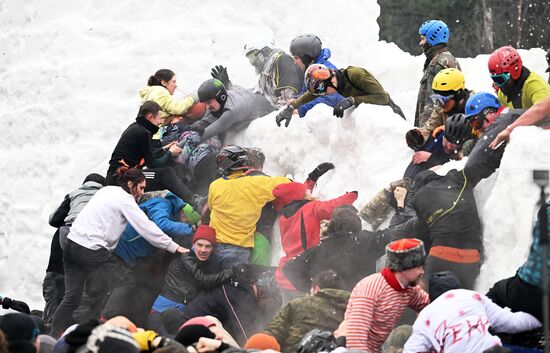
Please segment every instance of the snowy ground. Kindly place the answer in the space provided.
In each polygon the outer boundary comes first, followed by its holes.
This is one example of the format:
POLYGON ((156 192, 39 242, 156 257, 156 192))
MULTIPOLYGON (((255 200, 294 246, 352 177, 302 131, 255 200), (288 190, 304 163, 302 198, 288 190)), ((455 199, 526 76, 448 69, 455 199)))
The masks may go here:
MULTIPOLYGON (((400 177, 412 154, 404 143, 404 134, 413 124, 415 102, 424 57, 405 54, 395 44, 378 41, 378 6, 375 1, 347 0, 345 6, 327 7, 313 0, 268 2, 246 1, 149 1, 143 4, 128 0, 87 2, 55 0, 49 2, 8 0, 0 3, 0 40, 2 44, 0 74, 0 109, 4 113, 1 166, 4 172, 0 186, 0 293, 26 300, 35 308, 42 307, 41 284, 45 271, 53 229, 47 225, 48 214, 62 201, 65 194, 79 186, 89 172, 105 173, 110 154, 122 130, 132 122, 139 107, 138 91, 158 68, 170 68, 177 73, 180 93, 191 92, 209 77, 209 69, 216 64, 228 64, 231 80, 245 87, 254 86, 255 76, 242 52, 245 42, 260 39, 273 40, 286 51, 295 34, 315 32, 333 52, 333 62, 338 66, 359 65, 373 72, 410 119, 406 123, 385 107, 362 106, 340 119, 333 118, 328 107, 317 107, 304 119, 295 118, 288 129, 276 127, 273 114, 256 121, 241 135, 233 137, 234 142, 261 147, 268 157, 267 169, 271 174, 288 173, 300 180, 320 161, 333 161, 337 169, 320 183, 318 194, 323 197, 335 196, 345 191, 359 190, 358 208, 387 183, 400 177)), ((488 258, 478 287, 485 291, 495 280, 511 275, 524 260, 528 250, 537 192, 531 180, 531 168, 550 168, 550 132, 534 128, 521 128, 516 131, 504 157, 500 172, 478 186, 478 203, 484 226, 488 258)), ((491 86, 486 67, 487 54, 460 60, 469 89, 490 91, 491 86)), ((544 50, 521 51, 526 66, 542 75, 545 69, 544 50)))

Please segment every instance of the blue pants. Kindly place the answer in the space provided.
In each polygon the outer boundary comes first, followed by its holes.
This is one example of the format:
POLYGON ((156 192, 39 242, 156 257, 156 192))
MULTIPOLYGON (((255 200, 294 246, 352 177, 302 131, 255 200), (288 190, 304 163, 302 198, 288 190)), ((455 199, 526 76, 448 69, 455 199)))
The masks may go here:
POLYGON ((223 269, 229 268, 235 265, 243 263, 248 264, 250 259, 251 253, 251 248, 247 248, 229 244, 219 243, 215 245, 214 252, 214 256, 213 261, 223 269))

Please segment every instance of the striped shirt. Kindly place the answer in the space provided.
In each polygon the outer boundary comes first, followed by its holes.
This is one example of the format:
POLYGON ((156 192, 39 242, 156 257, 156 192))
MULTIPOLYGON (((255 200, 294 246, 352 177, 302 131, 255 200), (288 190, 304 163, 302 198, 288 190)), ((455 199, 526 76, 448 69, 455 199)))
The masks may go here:
POLYGON ((411 287, 399 291, 391 287, 381 273, 377 273, 362 279, 353 289, 347 307, 344 319, 336 333, 337 336, 346 336, 347 342, 346 346, 350 349, 360 349, 372 353, 378 352, 405 310, 407 306, 418 312, 429 303, 429 297, 427 293, 418 287, 411 287))

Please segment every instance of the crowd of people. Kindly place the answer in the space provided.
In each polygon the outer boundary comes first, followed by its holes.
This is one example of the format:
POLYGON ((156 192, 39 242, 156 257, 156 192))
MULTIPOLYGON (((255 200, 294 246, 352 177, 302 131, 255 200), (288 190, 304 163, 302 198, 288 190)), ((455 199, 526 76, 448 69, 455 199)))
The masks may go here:
POLYGON ((242 88, 230 80, 227 66, 216 65, 194 95, 175 99, 176 73, 165 68, 154 73, 139 94, 142 102, 135 121, 124 130, 113 150, 105 176, 94 173, 87 176, 81 186, 67 194, 48 222, 55 230, 43 285, 45 309, 31 311, 25 302, 0 296, 1 307, 18 311, 0 316, 0 352, 239 352, 257 350, 268 352, 301 353, 360 351, 369 352, 503 352, 510 348, 540 348, 543 342, 542 267, 542 248, 543 222, 537 219, 530 254, 515 276, 499 281, 484 295, 473 290, 484 258, 483 231, 473 188, 498 169, 513 128, 527 125, 550 126, 550 86, 541 76, 525 67, 517 50, 509 46, 496 49, 489 57, 488 68, 495 93, 468 90, 459 63, 447 47, 451 32, 443 20, 428 20, 419 27, 420 44, 426 55, 412 129, 405 134, 403 144, 415 151, 402 179, 391 182, 359 210, 353 206, 359 191, 348 192, 329 200, 320 200, 312 194, 317 181, 336 166, 323 160, 303 182, 263 172, 266 156, 258 147, 229 145, 225 134, 242 130, 252 121, 280 109, 274 123, 288 127, 294 114, 303 118, 316 103, 329 105, 338 119, 362 103, 388 106, 404 120, 406 116, 371 72, 361 67, 336 68, 330 61, 331 52, 314 33, 299 35, 290 42, 290 55, 270 43, 247 43, 244 54, 259 76, 256 88, 242 88), (434 171, 445 162, 468 157, 463 169, 440 175, 434 171), (275 266, 271 266, 277 242, 281 244, 283 255, 275 266))

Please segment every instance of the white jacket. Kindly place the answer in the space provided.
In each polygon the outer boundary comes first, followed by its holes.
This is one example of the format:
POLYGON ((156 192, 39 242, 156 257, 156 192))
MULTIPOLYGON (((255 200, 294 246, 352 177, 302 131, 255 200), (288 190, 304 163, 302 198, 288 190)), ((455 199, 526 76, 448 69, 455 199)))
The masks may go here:
POLYGON ((404 353, 413 353, 434 351, 449 353, 478 353, 501 343, 499 338, 490 334, 488 330, 491 326, 498 332, 516 333, 541 327, 541 323, 534 317, 524 312, 512 312, 495 304, 487 297, 477 292, 463 289, 456 289, 444 293, 421 311, 413 326, 413 333, 404 346, 404 353))
POLYGON ((105 248, 111 251, 115 249, 123 231, 128 223, 145 239, 155 247, 175 253, 179 246, 170 237, 162 232, 146 215, 138 206, 133 196, 117 186, 106 186, 98 191, 85 206, 74 221, 67 238, 88 249, 95 250, 105 248))

